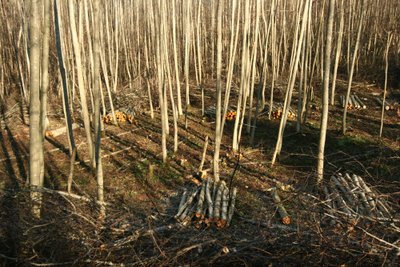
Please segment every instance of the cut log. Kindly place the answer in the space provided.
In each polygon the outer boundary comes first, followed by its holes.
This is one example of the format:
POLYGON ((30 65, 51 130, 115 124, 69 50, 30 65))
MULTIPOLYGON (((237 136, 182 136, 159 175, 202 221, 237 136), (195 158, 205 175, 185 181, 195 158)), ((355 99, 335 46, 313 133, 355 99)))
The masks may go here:
POLYGON ((353 197, 350 192, 351 190, 348 186, 348 184, 346 188, 344 181, 343 183, 339 182, 339 181, 334 175, 333 177, 332 175, 331 180, 335 185, 342 193, 342 194, 349 204, 353 207, 357 206, 355 202, 353 197))
POLYGON ((198 193, 200 190, 199 186, 198 188, 195 189, 195 190, 190 196, 187 200, 181 207, 178 211, 178 212, 175 216, 175 218, 179 218, 182 213, 189 207, 190 207, 195 197, 198 193))
MULTIPOLYGON (((46 131, 45 134, 46 137, 57 137, 67 132, 67 127, 65 126, 63 127, 57 129, 51 130, 46 131)), ((73 123, 72 126, 72 130, 74 130, 80 127, 79 124, 75 123, 73 123)))
POLYGON ((366 184, 364 180, 360 177, 356 176, 359 178, 358 180, 362 189, 365 191, 367 200, 370 206, 372 211, 376 212, 378 217, 383 217, 383 214, 378 210, 377 209, 376 205, 376 201, 373 199, 377 197, 375 195, 372 191, 366 184))
POLYGON ((355 109, 360 109, 361 108, 359 104, 355 98, 354 95, 352 95, 350 96, 353 103, 355 109))
POLYGON ((340 95, 340 104, 342 107, 343 109, 345 107, 345 103, 344 96, 342 95, 340 95))
MULTIPOLYGON (((358 189, 357 192, 360 197, 362 203, 368 212, 368 214, 370 214, 372 210, 371 206, 370 206, 365 194, 364 190, 363 189, 360 184, 358 177, 359 176, 357 176, 353 174, 351 177, 358 189)), ((348 175, 347 173, 346 175, 348 175)))
POLYGON ((184 191, 181 198, 178 210, 179 212, 182 208, 182 207, 186 201, 187 197, 187 189, 184 189, 184 191))
POLYGON ((212 219, 213 215, 213 199, 211 195, 211 188, 213 185, 213 180, 209 179, 207 179, 206 190, 206 198, 208 206, 208 214, 210 219, 212 219))
POLYGON ((353 213, 351 209, 349 208, 344 200, 336 188, 336 187, 333 181, 330 181, 330 190, 333 194, 333 198, 336 203, 336 205, 338 208, 340 210, 345 213, 349 216, 352 216, 353 213))
POLYGON ((275 204, 277 208, 279 214, 281 218, 282 223, 286 225, 289 225, 291 222, 289 215, 286 210, 282 203, 280 198, 276 189, 275 188, 271 190, 272 197, 275 204))
MULTIPOLYGON (((382 107, 383 105, 382 99, 381 99, 377 97, 375 99, 378 104, 382 107)), ((389 104, 388 106, 385 100, 385 106, 384 107, 387 112, 390 108, 389 104)))
POLYGON ((205 189, 206 185, 205 180, 202 184, 201 189, 199 196, 199 199, 197 204, 196 215, 197 218, 201 218, 202 214, 203 206, 205 195, 205 189))
POLYGON ((222 198, 221 218, 220 223, 220 228, 222 228, 226 226, 227 222, 228 203, 229 201, 229 190, 226 186, 223 191, 222 198))
POLYGON ((355 99, 357 100, 360 105, 362 109, 366 109, 367 107, 360 98, 356 95, 354 95, 355 99))
POLYGON ((214 206, 213 217, 215 221, 218 221, 220 217, 221 208, 221 204, 223 191, 225 187, 225 183, 226 182, 222 181, 219 186, 217 191, 216 196, 214 203, 214 206))
POLYGON ((193 217, 195 212, 195 205, 189 205, 191 206, 187 206, 183 213, 182 213, 180 217, 180 221, 182 221, 183 225, 185 225, 189 224, 193 217))
POLYGON ((235 208, 235 204, 237 192, 237 188, 236 187, 232 190, 230 198, 230 203, 228 213, 227 225, 228 227, 231 223, 232 218, 234 213, 235 208))

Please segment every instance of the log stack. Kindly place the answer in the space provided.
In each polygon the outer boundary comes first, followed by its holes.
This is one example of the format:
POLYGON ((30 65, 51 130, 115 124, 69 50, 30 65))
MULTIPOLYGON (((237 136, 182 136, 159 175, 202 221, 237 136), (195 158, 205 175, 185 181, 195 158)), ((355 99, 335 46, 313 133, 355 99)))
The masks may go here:
POLYGON ((354 174, 351 175, 347 173, 343 174, 339 173, 331 177, 327 185, 323 188, 326 199, 326 201, 332 210, 338 210, 351 218, 362 217, 370 217, 382 221, 391 221, 393 218, 391 211, 385 199, 378 194, 375 190, 366 184, 362 177, 354 174))
POLYGON ((214 225, 219 229, 229 227, 234 213, 237 188, 229 189, 224 181, 218 182, 214 182, 211 178, 203 181, 200 185, 191 190, 186 190, 183 192, 178 211, 174 217, 184 225, 188 225, 192 223, 197 228, 204 226, 208 227, 214 225))
MULTIPOLYGON (((117 122, 120 123, 124 123, 128 122, 131 124, 132 124, 136 123, 135 116, 135 112, 132 110, 134 109, 126 108, 121 108, 120 110, 116 110, 115 113, 115 117, 117 122)), ((105 116, 103 118, 103 122, 107 124, 114 124, 113 114, 110 112, 105 116)))
MULTIPOLYGON (((395 110, 399 108, 399 103, 397 101, 389 99, 387 99, 386 98, 384 107, 386 111, 393 110, 395 110)), ((376 96, 375 100, 378 104, 381 108, 383 104, 383 100, 381 98, 377 97, 376 96)))
MULTIPOLYGON (((216 113, 216 107, 214 106, 210 106, 205 109, 204 114, 207 117, 213 119, 215 119, 216 113)), ((228 110, 225 119, 226 117, 226 121, 233 121, 236 117, 236 111, 231 108, 228 108, 228 110)))
MULTIPOLYGON (((274 103, 272 107, 271 118, 276 119, 281 119, 281 118, 283 114, 283 103, 274 103)), ((295 119, 296 117, 296 112, 290 107, 289 106, 288 115, 288 119, 295 119)), ((268 112, 269 112, 269 104, 266 104, 264 110, 268 112)))
MULTIPOLYGON (((348 110, 355 110, 366 109, 367 107, 361 99, 356 94, 352 94, 351 96, 350 94, 349 101, 347 107, 348 110)), ((343 109, 345 105, 345 97, 344 95, 340 95, 340 103, 342 107, 343 109)))

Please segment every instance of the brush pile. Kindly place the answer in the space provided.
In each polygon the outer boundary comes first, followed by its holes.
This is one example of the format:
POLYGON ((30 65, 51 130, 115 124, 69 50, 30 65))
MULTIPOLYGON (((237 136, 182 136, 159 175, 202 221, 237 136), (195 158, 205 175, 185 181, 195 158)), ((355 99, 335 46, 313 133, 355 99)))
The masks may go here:
POLYGON ((338 210, 350 218, 356 218, 363 217, 376 219, 377 221, 389 222, 393 220, 390 208, 384 198, 380 196, 378 192, 374 191, 374 189, 369 187, 361 177, 355 174, 351 175, 347 173, 343 174, 339 173, 331 177, 328 184, 323 188, 327 203, 332 210, 338 210))
MULTIPOLYGON (((283 114, 283 107, 284 107, 283 103, 275 103, 272 105, 271 118, 276 119, 281 119, 281 118, 283 114)), ((289 106, 288 113, 288 119, 295 119, 296 117, 296 112, 290 107, 289 106)), ((266 104, 264 110, 267 112, 269 112, 270 107, 268 106, 270 105, 266 104)))
POLYGON ((131 124, 137 123, 136 122, 136 120, 134 118, 135 112, 130 108, 123 108, 119 110, 117 110, 114 112, 115 116, 115 120, 114 119, 112 112, 110 112, 105 116, 103 118, 103 122, 107 124, 115 124, 115 121, 116 120, 117 123, 123 123, 128 122, 131 124))
POLYGON ((189 225, 191 222, 196 228, 200 228, 203 226, 209 227, 213 224, 219 229, 229 227, 234 213, 237 188, 229 189, 224 181, 219 182, 215 182, 211 179, 207 179, 202 182, 203 183, 192 190, 184 190, 179 206, 178 211, 175 217, 178 221, 182 222, 183 225, 189 225))
MULTIPOLYGON (((351 110, 355 110, 366 109, 367 107, 361 99, 356 94, 352 94, 351 96, 350 94, 349 100, 347 105, 347 109, 351 110)), ((346 96, 342 95, 340 95, 340 104, 344 109, 345 105, 346 96)))

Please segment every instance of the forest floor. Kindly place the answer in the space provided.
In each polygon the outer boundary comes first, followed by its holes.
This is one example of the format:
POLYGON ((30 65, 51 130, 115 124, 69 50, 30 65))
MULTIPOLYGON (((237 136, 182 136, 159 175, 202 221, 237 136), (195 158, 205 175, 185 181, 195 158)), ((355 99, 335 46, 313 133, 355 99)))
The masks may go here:
MULTIPOLYGON (((350 222, 340 215, 334 220, 328 216, 323 196, 313 188, 318 147, 320 111, 312 108, 301 133, 296 133, 296 121, 289 121, 286 128, 282 152, 276 165, 270 166, 280 120, 268 120, 266 113, 259 116, 254 146, 249 146, 249 136, 244 134, 240 150, 241 158, 231 151, 232 122, 227 122, 224 134, 221 155, 221 178, 239 188, 236 209, 231 226, 222 230, 212 227, 199 229, 182 225, 174 219, 183 189, 196 186, 188 177, 197 170, 201 159, 205 136, 210 137, 204 169, 211 168, 213 149, 214 123, 201 117, 199 92, 194 92, 186 130, 183 117, 179 122, 179 150, 176 154, 169 153, 169 161, 163 165, 161 158, 161 134, 159 112, 155 110, 155 118, 151 119, 148 111, 138 110, 134 124, 106 125, 102 141, 102 152, 105 183, 106 217, 100 219, 96 203, 60 195, 55 191, 65 191, 70 168, 67 135, 45 138, 45 186, 53 190, 43 194, 42 218, 38 221, 30 216, 29 189, 26 185, 29 153, 29 126, 23 122, 17 100, 10 98, 2 115, 13 109, 13 115, 3 119, 0 136, 0 261, 4 265, 34 265, 38 266, 69 265, 117 266, 132 265, 221 265, 244 266, 286 265, 291 266, 308 265, 375 265, 396 264, 400 245, 399 234, 400 202, 400 119, 394 110, 386 112, 383 138, 379 138, 380 108, 373 98, 383 90, 375 86, 359 83, 353 89, 366 103, 368 109, 348 111, 348 132, 344 137, 341 133, 342 107, 331 105, 326 147, 326 178, 337 172, 357 173, 391 205, 394 218, 390 225, 363 218, 350 222), (290 186, 290 190, 279 193, 292 221, 290 225, 282 225, 269 191, 279 182, 290 186), (149 176, 150 165, 155 173, 149 176)), ((82 127, 74 131, 78 154, 74 170, 73 193, 92 199, 96 196, 96 181, 90 167, 85 134, 82 127)), ((65 126, 59 101, 51 101, 49 130, 65 126)), ((212 84, 206 90, 206 102, 213 103, 212 84)), ((139 94, 131 98, 122 90, 116 94, 132 103, 139 94)), ((172 152, 173 142, 173 124, 167 147, 172 152)), ((338 83, 338 94, 344 94, 345 82, 338 83)), ((277 100, 284 96, 278 93, 277 100)))

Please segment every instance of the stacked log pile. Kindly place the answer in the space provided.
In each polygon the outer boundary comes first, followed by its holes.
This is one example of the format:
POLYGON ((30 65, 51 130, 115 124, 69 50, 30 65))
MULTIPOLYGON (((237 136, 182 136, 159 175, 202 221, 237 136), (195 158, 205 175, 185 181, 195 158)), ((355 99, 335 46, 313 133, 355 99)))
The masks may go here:
MULTIPOLYGON (((205 109, 204 114, 207 117, 213 119, 215 119, 216 113, 216 107, 214 106, 210 106, 205 109)), ((225 119, 226 117, 226 121, 233 121, 236 117, 236 111, 231 108, 228 108, 228 110, 225 119)))
POLYGON ((362 177, 355 174, 351 175, 347 173, 343 174, 339 173, 331 177, 328 184, 323 189, 328 204, 332 210, 338 210, 350 218, 361 217, 370 217, 382 221, 391 221, 393 218, 389 207, 384 198, 382 197, 365 183, 362 177))
POLYGON ((208 227, 213 224, 219 229, 229 227, 234 213, 237 188, 229 189, 224 181, 219 182, 215 182, 211 179, 207 179, 202 182, 203 183, 192 190, 186 190, 183 192, 178 211, 174 217, 184 225, 188 225, 192 223, 197 228, 204 226, 208 227))
MULTIPOLYGON (((355 110, 366 109, 367 107, 361 99, 356 94, 352 94, 351 96, 350 94, 349 101, 347 107, 350 110, 355 110)), ((342 107, 343 109, 345 105, 345 97, 344 95, 340 95, 340 103, 342 107)))
MULTIPOLYGON (((271 117, 274 119, 281 119, 283 112, 283 103, 274 103, 272 107, 271 117)), ((296 112, 290 107, 289 106, 288 115, 288 119, 295 119, 296 117, 296 112)), ((269 112, 269 104, 266 104, 264 110, 268 112, 269 112)))
MULTIPOLYGON (((397 101, 389 99, 386 99, 385 102, 384 107, 386 111, 393 110, 395 110, 399 108, 399 103, 397 101)), ((382 107, 383 105, 383 100, 380 98, 376 97, 375 99, 379 106, 382 107)))
MULTIPOLYGON (((134 120, 135 114, 135 113, 133 109, 129 108, 121 108, 120 110, 116 110, 115 113, 115 117, 117 122, 119 123, 123 123, 128 122, 131 124, 137 123, 136 122, 135 118, 134 120)), ((107 124, 114 124, 114 120, 113 116, 111 112, 110 112, 105 116, 103 118, 103 122, 107 124)))

